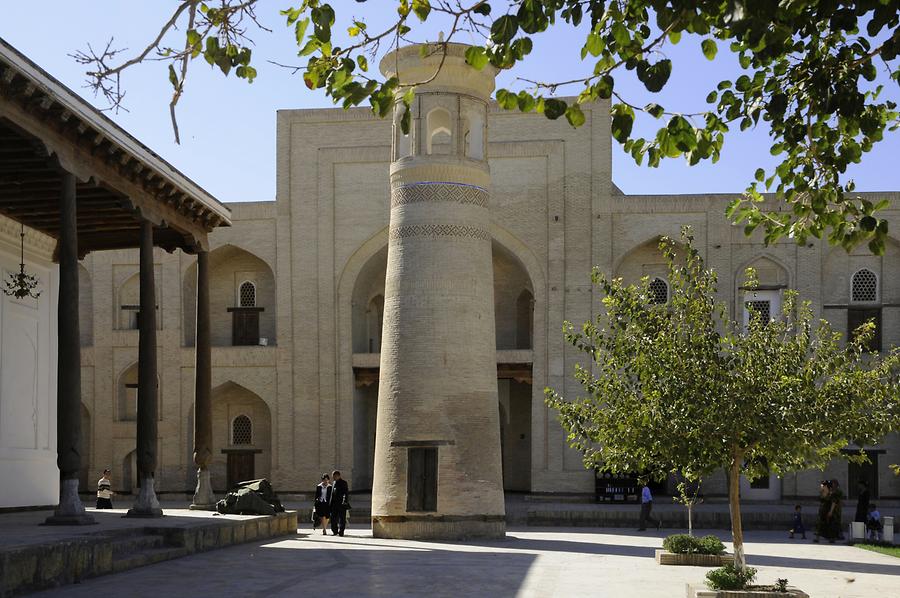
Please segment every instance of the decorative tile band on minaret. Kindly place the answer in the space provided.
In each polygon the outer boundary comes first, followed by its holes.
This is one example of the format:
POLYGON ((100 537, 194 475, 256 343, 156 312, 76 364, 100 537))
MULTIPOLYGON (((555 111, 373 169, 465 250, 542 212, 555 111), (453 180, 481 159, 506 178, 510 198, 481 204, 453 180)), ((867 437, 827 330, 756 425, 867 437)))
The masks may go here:
POLYGON ((391 172, 391 206, 383 323, 372 505, 373 534, 377 537, 428 539, 459 539, 473 537, 503 537, 505 530, 495 340, 492 251, 489 204, 490 173, 485 156, 487 107, 496 72, 489 67, 480 72, 465 64, 465 45, 435 43, 422 52, 422 46, 407 46, 387 56, 380 65, 385 76, 398 76, 402 84, 429 81, 415 87, 409 134, 403 134, 399 123, 404 107, 399 101, 395 109, 391 172))

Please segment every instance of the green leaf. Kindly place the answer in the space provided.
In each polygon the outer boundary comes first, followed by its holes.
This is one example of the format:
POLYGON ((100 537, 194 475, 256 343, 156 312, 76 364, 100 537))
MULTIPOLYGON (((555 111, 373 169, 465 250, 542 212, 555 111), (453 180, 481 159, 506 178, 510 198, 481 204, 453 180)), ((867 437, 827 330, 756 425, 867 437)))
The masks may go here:
POLYGON ((605 46, 603 39, 600 35, 592 32, 587 37, 582 54, 582 58, 585 56, 584 52, 590 53, 592 56, 596 57, 601 54, 605 46))
POLYGON ((497 90, 495 96, 499 106, 504 109, 509 110, 513 110, 517 108, 518 104, 518 99, 516 94, 512 93, 505 89, 502 88, 497 90))
POLYGON ((638 78, 650 92, 659 92, 665 85, 671 75, 672 65, 671 60, 664 59, 652 65, 644 61, 639 62, 636 69, 638 78))
POLYGON ((646 112, 655 118, 660 118, 664 113, 664 108, 658 104, 654 103, 649 103, 643 108, 646 112))
POLYGON ((307 17, 300 20, 296 21, 295 26, 295 36, 296 42, 298 46, 304 42, 305 35, 310 19, 307 17))
POLYGON ((755 172, 755 180, 761 182, 763 182, 765 178, 765 173, 764 169, 760 168, 758 168, 755 172))
POLYGON ((634 112, 630 107, 622 104, 616 104, 612 109, 613 116, 611 126, 611 131, 615 140, 621 143, 625 143, 631 135, 634 119, 634 112))
POLYGON ((186 34, 186 41, 191 50, 191 58, 196 58, 200 53, 202 51, 201 38, 200 34, 194 29, 189 29, 186 34))
POLYGON ((491 25, 491 39, 495 44, 502 45, 507 43, 512 40, 518 30, 518 22, 515 15, 506 14, 500 17, 491 25))
POLYGON ((412 0, 412 10, 416 15, 422 22, 426 21, 431 10, 430 0, 412 0))
POLYGON ((314 35, 320 42, 327 43, 331 41, 331 28, 334 23, 335 18, 335 14, 332 8, 329 4, 323 4, 311 9, 311 16, 314 27, 314 35))
POLYGON ((612 26, 612 30, 613 36, 617 44, 619 53, 632 42, 630 35, 625 25, 619 21, 616 21, 612 26))
POLYGON ((544 114, 548 119, 555 120, 562 116, 567 113, 567 104, 565 101, 555 98, 549 98, 545 100, 544 109, 544 114))
POLYGON ((702 51, 704 55, 707 59, 711 61, 715 58, 717 51, 717 47, 716 43, 713 39, 707 38, 702 41, 701 44, 702 51))
POLYGON ((566 119, 573 128, 577 128, 581 126, 585 123, 586 118, 578 104, 572 104, 566 108, 565 113, 566 119))
POLYGON ((467 63, 477 70, 481 70, 488 64, 489 60, 485 48, 478 46, 469 46, 465 52, 465 58, 467 63))

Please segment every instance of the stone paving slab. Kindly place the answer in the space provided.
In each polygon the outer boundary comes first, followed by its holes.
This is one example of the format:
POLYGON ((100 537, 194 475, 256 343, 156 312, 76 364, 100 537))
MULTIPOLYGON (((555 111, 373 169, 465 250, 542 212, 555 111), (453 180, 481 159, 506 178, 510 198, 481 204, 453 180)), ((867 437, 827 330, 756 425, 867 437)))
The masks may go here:
MULTIPOLYGON (((146 567, 37 595, 42 596, 93 597, 110 593, 139 597, 180 596, 202 597, 243 596, 287 597, 341 594, 356 597, 441 597, 484 596, 491 598, 524 597, 672 598, 684 596, 686 584, 702 581, 707 568, 660 566, 654 561, 654 550, 660 547, 664 533, 638 533, 614 529, 586 530, 582 528, 511 529, 506 540, 465 543, 444 543, 372 539, 369 528, 351 528, 343 538, 304 532, 295 537, 250 543, 146 567)), ((819 545, 800 540, 788 540, 783 532, 748 532, 746 547, 750 564, 759 568, 758 582, 767 583, 783 577, 815 598, 887 598, 900 595, 900 559, 844 545, 819 545)))

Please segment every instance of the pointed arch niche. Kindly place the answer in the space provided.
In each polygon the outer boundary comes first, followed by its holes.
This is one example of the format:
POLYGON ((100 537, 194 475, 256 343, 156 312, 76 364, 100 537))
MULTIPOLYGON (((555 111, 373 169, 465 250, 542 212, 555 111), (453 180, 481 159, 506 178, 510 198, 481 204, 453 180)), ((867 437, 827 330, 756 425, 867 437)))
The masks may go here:
MULTIPOLYGON (((210 252, 209 265, 211 344, 215 347, 242 345, 276 345, 276 281, 272 270, 268 264, 259 257, 248 251, 233 245, 225 245, 210 252)), ((183 278, 182 295, 185 346, 194 346, 195 338, 197 265, 195 259, 186 270, 183 278)))
POLYGON ((271 475, 272 429, 272 419, 270 407, 260 396, 237 382, 230 380, 212 389, 212 411, 213 427, 212 460, 210 467, 213 488, 217 492, 225 491, 235 483, 248 479, 267 478, 271 475))
POLYGON ((436 107, 429 111, 426 118, 426 154, 430 155, 436 154, 444 155, 453 153, 452 120, 450 111, 442 107, 436 107))
POLYGON ((766 321, 781 318, 783 293, 790 285, 790 274, 787 268, 774 257, 767 255, 761 255, 744 264, 735 272, 736 296, 738 303, 735 307, 737 316, 736 321, 743 323, 744 327, 749 326, 754 313, 759 315, 766 321), (747 269, 753 269, 758 285, 752 289, 747 287, 747 269))

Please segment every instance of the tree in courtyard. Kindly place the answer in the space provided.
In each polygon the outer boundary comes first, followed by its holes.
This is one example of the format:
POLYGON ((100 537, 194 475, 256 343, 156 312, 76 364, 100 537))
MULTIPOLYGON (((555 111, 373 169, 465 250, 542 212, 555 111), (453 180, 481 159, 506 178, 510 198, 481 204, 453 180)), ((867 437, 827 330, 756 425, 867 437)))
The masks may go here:
POLYGON ((745 568, 738 480, 811 468, 820 469, 854 441, 860 446, 878 441, 900 424, 900 352, 895 350, 885 356, 867 353, 864 348, 873 324, 864 324, 845 347, 826 321, 814 322, 811 308, 791 291, 785 292, 783 313, 767 322, 756 313, 746 328, 727 318, 725 305, 716 300, 717 281, 715 272, 707 269, 686 230, 681 246, 666 238, 660 243, 668 264, 671 298, 667 304, 651 304, 647 278, 638 287, 607 276, 595 268, 592 281, 603 291, 605 312, 577 331, 567 322, 566 340, 591 358, 590 366, 577 366, 576 375, 586 395, 571 399, 547 388, 546 403, 557 410, 571 446, 583 452, 585 466, 619 473, 644 472, 659 480, 674 472, 695 483, 721 469, 727 473, 732 530, 736 563, 745 568))
MULTIPOLYGON (((585 40, 578 56, 554 56, 555 60, 579 62, 585 67, 581 75, 570 79, 518 80, 512 88, 496 90, 496 100, 502 108, 542 113, 549 119, 564 117, 576 128, 586 121, 581 106, 602 99, 611 101, 612 136, 636 162, 657 166, 662 159, 684 157, 690 164, 719 159, 727 131, 764 126, 772 137, 771 154, 783 157, 772 173, 759 168, 744 194, 729 206, 728 213, 736 222, 745 222, 748 233, 762 226, 767 243, 787 234, 803 245, 810 234, 850 248, 865 241, 873 253, 882 254, 889 225, 877 214, 887 203, 873 203, 854 194, 853 182, 841 174, 900 124, 895 102, 879 97, 885 84, 892 88, 900 82, 900 4, 893 0, 381 0, 368 3, 393 16, 381 27, 370 27, 365 19, 336 13, 334 6, 320 0, 300 0, 281 12, 295 36, 300 60, 292 66, 310 89, 319 89, 346 108, 368 101, 378 116, 388 115, 397 97, 408 106, 401 125, 407 129, 412 88, 423 81, 384 80, 368 65, 377 55, 403 44, 424 41, 422 32, 443 28, 447 35, 425 52, 443 53, 452 40, 484 40, 467 50, 467 61, 476 68, 512 69, 529 58, 535 37, 570 26, 585 40), (711 82, 706 105, 676 110, 653 101, 653 94, 665 88, 676 65, 665 54, 668 45, 693 42, 707 59, 714 60, 720 48, 737 56, 742 73, 733 79, 711 82), (624 97, 615 82, 625 71, 633 73, 648 91, 647 97, 624 97), (659 122, 656 134, 647 139, 632 134, 636 117, 659 122), (763 208, 760 189, 773 190, 784 209, 763 208), (575 98, 555 97, 560 91, 575 98)), ((175 106, 184 91, 190 64, 200 56, 212 67, 252 82, 256 76, 251 32, 269 31, 257 19, 258 0, 178 0, 172 14, 143 49, 130 56, 108 44, 102 52, 89 49, 74 56, 88 67, 89 83, 115 106, 122 102, 121 74, 130 67, 151 58, 164 61, 173 90, 171 107, 176 136, 175 106)))

